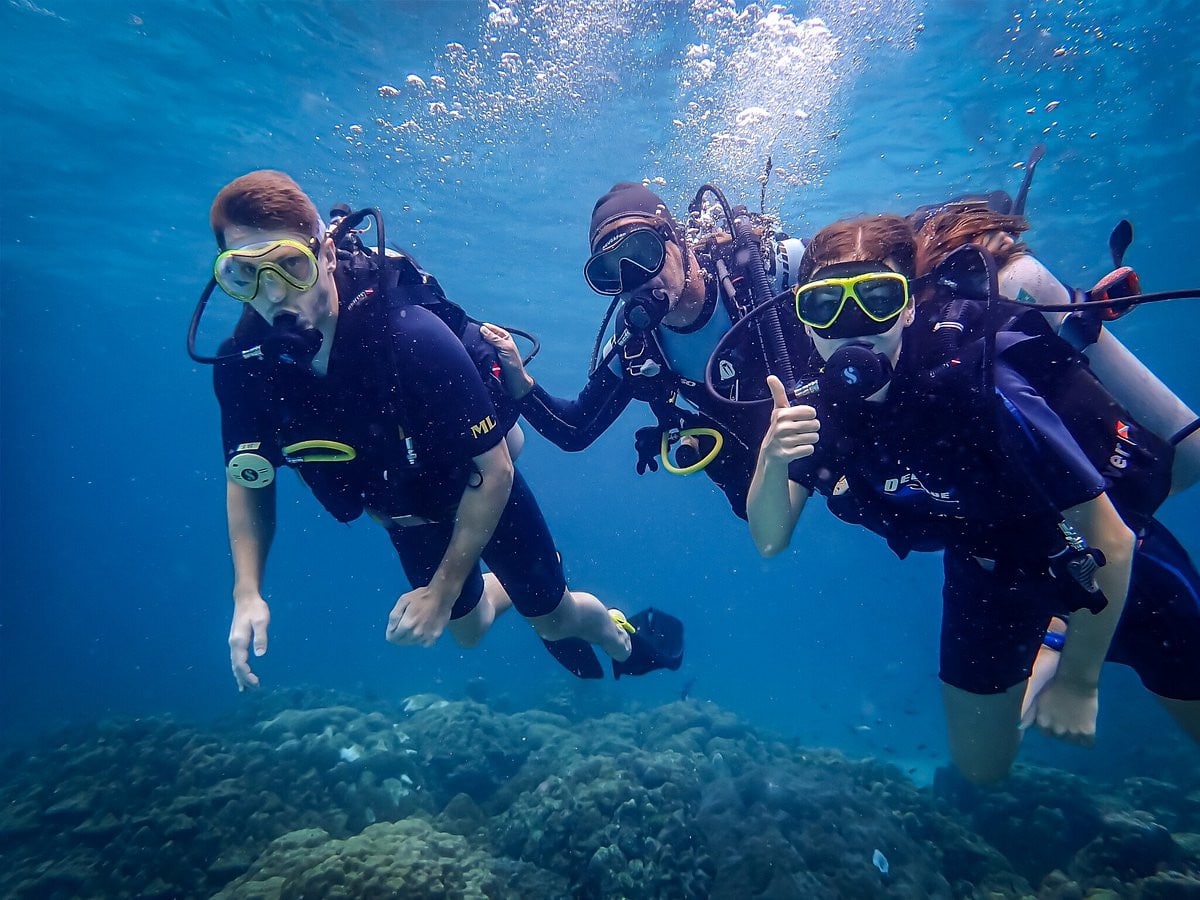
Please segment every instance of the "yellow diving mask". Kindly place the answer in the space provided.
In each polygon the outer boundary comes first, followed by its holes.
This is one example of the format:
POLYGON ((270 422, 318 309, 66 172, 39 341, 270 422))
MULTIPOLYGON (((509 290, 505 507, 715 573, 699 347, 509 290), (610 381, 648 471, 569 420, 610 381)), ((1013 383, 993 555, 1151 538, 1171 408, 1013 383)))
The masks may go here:
POLYGON ((214 264, 214 279, 224 292, 236 301, 251 302, 259 293, 265 278, 273 278, 296 290, 307 291, 314 286, 319 277, 318 254, 321 243, 317 237, 310 237, 306 243, 292 239, 273 240, 225 250, 218 255, 214 264))
POLYGON ((823 337, 853 337, 882 333, 890 329, 910 301, 908 279, 902 274, 890 270, 881 263, 846 263, 827 267, 819 273, 822 277, 794 288, 795 310, 798 319, 815 330, 823 337), (847 311, 859 313, 847 317, 845 322, 839 321, 847 311))

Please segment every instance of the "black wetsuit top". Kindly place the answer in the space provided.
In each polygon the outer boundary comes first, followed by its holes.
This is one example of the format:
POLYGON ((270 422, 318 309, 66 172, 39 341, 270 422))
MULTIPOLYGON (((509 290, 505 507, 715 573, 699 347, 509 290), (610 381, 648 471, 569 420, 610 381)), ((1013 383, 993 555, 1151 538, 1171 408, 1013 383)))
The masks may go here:
POLYGON ((822 436, 812 457, 792 463, 789 476, 812 491, 826 494, 832 512, 881 534, 901 557, 913 550, 957 549, 975 556, 1033 563, 1054 549, 1060 512, 1107 492, 1135 531, 1146 524, 1169 490, 1170 449, 1121 410, 1086 367, 1086 363, 1032 315, 1021 319, 1030 331, 1015 329, 999 334, 993 372, 995 398, 985 399, 976 361, 965 353, 959 370, 933 384, 925 375, 938 363, 928 310, 919 308, 916 320, 905 332, 904 345, 886 400, 822 414, 822 436))
POLYGON ((1132 666, 1150 690, 1175 699, 1200 699, 1200 578, 1186 553, 1151 515, 1170 487, 1171 448, 1132 421, 1103 390, 1082 361, 1057 338, 1009 332, 998 337, 993 402, 986 402, 977 370, 965 364, 961 376, 929 381, 928 318, 921 309, 909 330, 886 401, 821 411, 821 439, 813 456, 790 464, 789 478, 825 496, 833 513, 882 535, 901 558, 913 550, 944 550, 944 573, 940 678, 948 684, 979 695, 1004 691, 1028 678, 1050 616, 1067 614, 1079 606, 1081 590, 1049 574, 1047 555, 1062 544, 1057 528, 1061 512, 1105 493, 1142 539, 1134 556, 1129 595, 1107 659, 1132 666))
MULTIPOLYGON (((473 469, 472 459, 499 444, 508 428, 501 422, 477 366, 461 342, 436 315, 417 305, 392 308, 390 313, 370 295, 341 309, 325 377, 297 366, 257 359, 229 361, 215 366, 214 382, 222 413, 222 433, 226 460, 249 448, 278 467, 284 464, 282 448, 303 440, 333 440, 350 445, 358 454, 352 462, 301 463, 296 468, 322 504, 340 521, 351 521, 367 507, 391 516, 410 514, 439 520, 454 512, 473 469), (410 464, 400 429, 412 440, 417 462, 410 464)), ((254 322, 247 320, 221 352, 255 345, 254 322)))
MULTIPOLYGON (((767 399, 756 407, 733 407, 716 402, 705 389, 702 370, 691 372, 692 378, 673 371, 660 348, 685 341, 692 335, 702 344, 692 356, 706 360, 722 335, 728 330, 728 313, 720 307, 716 274, 705 270, 706 298, 704 310, 696 323, 682 330, 659 325, 654 340, 643 345, 635 334, 607 366, 598 367, 575 400, 554 397, 537 384, 521 402, 521 414, 541 434, 563 450, 574 451, 584 450, 609 428, 633 400, 664 401, 674 392, 696 411, 682 416, 683 426, 717 428, 724 436, 724 450, 704 471, 724 491, 735 514, 745 519, 746 496, 760 445, 770 419, 771 406, 765 384, 767 371, 754 329, 745 328, 714 363, 714 383, 720 395, 732 399, 767 399), (646 359, 652 359, 656 365, 645 367, 646 359)), ((793 316, 783 311, 780 316, 787 345, 793 358, 807 354, 808 339, 793 316)))

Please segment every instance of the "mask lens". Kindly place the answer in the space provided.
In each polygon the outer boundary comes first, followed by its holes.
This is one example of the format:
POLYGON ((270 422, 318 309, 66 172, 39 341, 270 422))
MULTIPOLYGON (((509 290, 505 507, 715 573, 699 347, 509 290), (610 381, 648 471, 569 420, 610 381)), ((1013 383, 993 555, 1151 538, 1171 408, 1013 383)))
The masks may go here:
POLYGON ((905 307, 909 299, 907 278, 898 273, 887 271, 856 274, 845 277, 832 277, 812 282, 796 289, 796 313, 801 322, 819 331, 828 331, 825 337, 841 337, 880 333, 890 328, 894 320, 905 307))
POLYGON ((853 290, 863 310, 870 316, 878 320, 890 319, 902 311, 907 302, 906 286, 902 278, 883 275, 864 276, 854 285, 853 290))
POLYGON ((826 328, 838 317, 845 294, 845 285, 838 283, 818 283, 803 286, 796 291, 796 309, 798 318, 804 323, 816 328, 826 328))
POLYGON ((615 295, 629 292, 649 280, 661 271, 665 261, 665 241, 658 232, 650 228, 639 228, 608 240, 602 248, 589 259, 584 268, 585 279, 593 290, 600 294, 615 295))
POLYGON ((214 278, 225 293, 238 301, 249 302, 257 296, 265 273, 270 272, 294 289, 303 291, 309 289, 316 283, 319 271, 317 261, 312 249, 296 240, 284 239, 224 251, 218 256, 214 266, 214 278))

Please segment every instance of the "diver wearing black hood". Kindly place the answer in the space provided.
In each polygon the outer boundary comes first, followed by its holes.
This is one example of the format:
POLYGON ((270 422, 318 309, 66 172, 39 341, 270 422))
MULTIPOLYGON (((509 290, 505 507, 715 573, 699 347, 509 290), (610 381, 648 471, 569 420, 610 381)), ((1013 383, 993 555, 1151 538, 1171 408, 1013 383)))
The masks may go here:
MULTIPOLYGON (((648 403, 658 424, 637 430, 637 472, 657 471, 659 457, 667 470, 680 475, 702 470, 723 490, 735 514, 744 519, 746 493, 770 408, 761 387, 769 367, 761 336, 754 329, 742 331, 742 340, 730 343, 715 362, 718 395, 733 400, 764 399, 763 404, 736 406, 716 402, 705 388, 705 368, 718 341, 753 306, 763 289, 773 295, 791 285, 804 244, 752 223, 743 209, 730 209, 718 190, 706 185, 694 204, 686 233, 659 196, 640 183, 620 182, 598 199, 592 212, 588 235, 592 254, 584 268, 585 279, 595 292, 614 298, 597 340, 587 384, 575 400, 551 396, 527 374, 505 329, 486 325, 481 331, 499 350, 510 392, 521 401, 521 413, 535 429, 565 451, 582 451, 606 431, 634 399, 648 403), (706 189, 718 196, 724 209, 718 217, 701 211, 700 199, 706 189), (611 334, 606 331, 610 318, 615 324, 611 334)), ((795 353, 807 340, 794 322, 784 324, 783 347, 795 353)))
POLYGON ((237 329, 216 358, 200 358, 193 349, 196 325, 212 285, 199 303, 188 340, 194 358, 215 363, 214 384, 220 404, 227 470, 227 513, 235 574, 233 619, 229 639, 232 669, 240 690, 259 684, 248 658, 265 654, 270 613, 262 594, 262 579, 275 524, 275 472, 281 465, 295 467, 323 505, 340 521, 349 522, 366 512, 386 528, 413 588, 399 597, 388 619, 387 639, 396 644, 431 646, 446 629, 464 646, 473 646, 510 605, 527 618, 555 657, 579 677, 600 677, 603 671, 590 644, 597 644, 612 658, 615 675, 679 667, 682 633, 665 614, 652 611, 627 619, 591 595, 567 590, 559 556, 533 494, 514 467, 505 438, 516 416, 500 413, 484 381, 500 373, 490 346, 471 340, 465 314, 446 301, 434 280, 407 258, 384 249, 381 217, 372 211, 381 239, 376 255, 345 241, 358 213, 326 233, 311 201, 287 175, 261 170, 241 177, 222 189, 213 203, 210 220, 221 251, 214 264, 214 284, 247 307, 237 329))
MULTIPOLYGON (((987 275, 989 299, 978 311, 984 327, 944 355, 942 306, 966 300, 960 289, 973 274, 965 268, 914 280, 914 238, 909 224, 896 215, 836 222, 815 236, 801 268, 807 276, 795 294, 795 313, 813 337, 817 358, 828 368, 849 347, 880 357, 881 378, 860 394, 814 392, 812 405, 791 405, 797 395, 772 378, 775 408, 750 492, 749 521, 755 544, 768 557, 786 547, 810 495, 821 492, 836 515, 882 536, 901 558, 913 551, 942 551, 945 573, 940 671, 954 761, 968 778, 983 783, 1004 777, 1016 756, 1024 688, 1051 616, 1072 615, 1057 671, 1032 699, 1040 730, 1083 744, 1094 740, 1100 667, 1106 659, 1130 665, 1193 739, 1200 741, 1200 576, 1180 544, 1151 515, 1170 485, 1170 447, 1121 412, 1068 345, 1052 333, 1039 314, 1017 306, 1015 323, 1000 333, 986 321, 1002 308, 987 257, 971 247, 987 275), (914 306, 913 284, 934 296, 914 306)), ((954 325, 971 330, 972 317, 963 314, 954 325)))

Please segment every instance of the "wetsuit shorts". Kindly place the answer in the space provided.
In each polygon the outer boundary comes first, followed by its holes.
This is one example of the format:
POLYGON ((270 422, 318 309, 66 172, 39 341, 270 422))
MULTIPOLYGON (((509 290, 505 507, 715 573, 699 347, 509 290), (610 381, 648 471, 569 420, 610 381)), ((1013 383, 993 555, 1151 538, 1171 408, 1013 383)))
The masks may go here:
MULTIPOLYGON (((945 574, 940 679, 947 684, 975 694, 998 694, 1028 678, 1051 615, 1062 615, 1068 607, 1061 587, 1049 576, 1018 579, 987 571, 971 556, 947 551, 944 556, 945 574)), ((1200 700, 1200 575, 1183 547, 1163 525, 1151 519, 1135 552, 1128 599, 1106 660, 1131 666, 1147 689, 1160 696, 1178 700, 1200 700)))
MULTIPOLYGON (((562 565, 547 525, 534 496, 519 471, 515 471, 512 490, 492 537, 482 552, 482 560, 505 588, 519 614, 528 618, 550 614, 559 605, 566 586, 562 565)), ((408 579, 414 587, 428 585, 444 556, 452 535, 454 524, 453 520, 416 526, 391 528, 389 533, 408 579)), ((465 616, 477 606, 483 593, 482 574, 478 562, 469 575, 451 613, 452 620, 465 616)))

